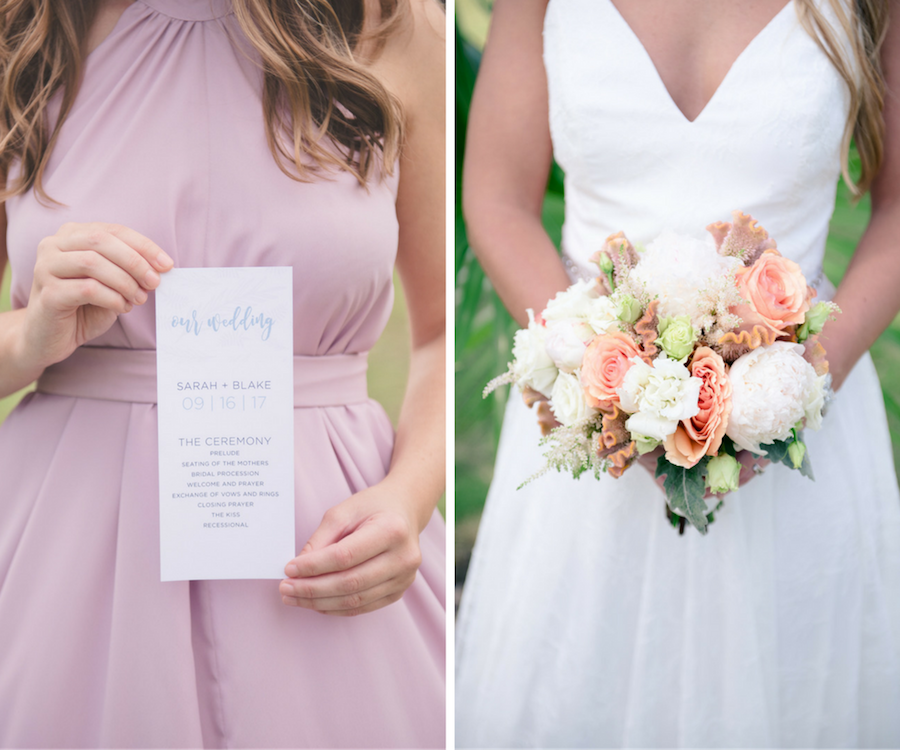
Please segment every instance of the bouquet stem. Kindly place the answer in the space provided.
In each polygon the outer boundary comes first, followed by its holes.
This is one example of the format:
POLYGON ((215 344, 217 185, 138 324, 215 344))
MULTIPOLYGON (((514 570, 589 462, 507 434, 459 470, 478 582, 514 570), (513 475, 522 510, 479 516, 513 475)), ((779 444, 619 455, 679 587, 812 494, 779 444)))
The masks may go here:
POLYGON ((673 513, 667 502, 664 505, 667 518, 673 527, 677 527, 679 531, 679 535, 683 535, 685 530, 686 522, 686 517, 673 513))

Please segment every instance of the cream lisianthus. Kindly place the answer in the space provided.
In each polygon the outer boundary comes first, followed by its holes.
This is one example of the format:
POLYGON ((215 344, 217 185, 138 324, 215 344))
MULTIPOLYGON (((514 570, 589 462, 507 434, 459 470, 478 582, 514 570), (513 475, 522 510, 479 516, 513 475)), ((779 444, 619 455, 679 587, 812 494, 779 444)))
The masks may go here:
POLYGON ((650 366, 639 357, 632 358, 633 366, 627 371, 617 392, 623 410, 631 414, 625 425, 632 434, 661 441, 673 433, 680 421, 695 416, 699 410, 698 400, 702 382, 699 378, 693 377, 684 365, 661 354, 650 366))

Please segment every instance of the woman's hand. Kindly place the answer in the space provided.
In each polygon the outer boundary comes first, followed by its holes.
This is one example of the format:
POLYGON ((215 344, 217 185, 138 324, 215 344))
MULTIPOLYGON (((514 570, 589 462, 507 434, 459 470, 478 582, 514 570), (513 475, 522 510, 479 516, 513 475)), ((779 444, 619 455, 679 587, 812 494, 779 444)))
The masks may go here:
POLYGON ((398 601, 414 580, 421 561, 418 524, 399 494, 386 480, 354 495, 326 512, 321 523, 298 556, 286 565, 285 571, 289 578, 281 582, 280 591, 284 604, 310 609, 329 615, 353 616, 378 609, 398 601))
POLYGON ((279 584, 284 603, 332 615, 349 616, 370 612, 396 602, 413 582, 421 560, 419 533, 429 523, 444 486, 445 446, 445 241, 444 220, 445 216, 444 13, 436 2, 417 0, 411 4, 410 24, 403 33, 390 37, 370 68, 400 100, 404 114, 404 143, 401 151, 396 208, 399 225, 397 267, 405 294, 410 323, 411 347, 409 374, 387 478, 375 485, 355 494, 329 510, 299 555, 285 566, 288 579, 279 584))
POLYGON ((397 265, 409 313, 411 346, 409 374, 387 478, 377 484, 356 494, 329 510, 302 552, 284 568, 289 578, 279 585, 286 604, 334 615, 348 616, 371 612, 397 601, 414 580, 421 561, 419 533, 429 523, 444 486, 445 428, 445 217, 444 14, 439 4, 430 0, 415 0, 411 5, 410 22, 403 33, 390 37, 370 68, 400 100, 404 114, 404 143, 401 151, 396 209, 399 226, 397 265))
POLYGON ((172 268, 173 260, 154 243, 132 229, 119 224, 95 223, 65 223, 57 233, 42 240, 38 245, 33 284, 23 323, 20 353, 23 362, 38 371, 69 356, 76 348, 106 332, 120 315, 147 301, 149 292, 160 284, 160 274, 172 268))
POLYGON ((739 486, 743 486, 753 478, 763 472, 764 468, 771 463, 768 459, 754 454, 749 451, 742 450, 737 453, 736 458, 742 465, 739 477, 739 486))

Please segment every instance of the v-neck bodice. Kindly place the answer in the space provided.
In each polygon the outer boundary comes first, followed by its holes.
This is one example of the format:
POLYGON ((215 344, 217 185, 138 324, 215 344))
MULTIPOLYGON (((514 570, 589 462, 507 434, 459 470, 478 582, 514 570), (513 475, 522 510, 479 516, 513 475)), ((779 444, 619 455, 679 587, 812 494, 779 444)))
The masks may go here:
POLYGON ((646 46, 613 2, 613 0, 602 0, 613 7, 613 15, 617 16, 626 37, 630 36, 656 74, 660 86, 674 107, 688 123, 692 123, 702 117, 707 108, 713 105, 719 90, 726 85, 732 69, 743 64, 743 57, 751 55, 750 50, 755 44, 765 44, 765 37, 770 33, 774 33, 770 30, 789 17, 789 13, 793 12, 793 0, 789 0, 761 29, 744 47, 732 61, 716 88, 705 102, 699 111, 693 118, 689 118, 680 105, 676 102, 657 65, 646 46))
POLYGON ((609 0, 550 0, 544 23, 544 58, 548 81, 550 124, 555 156, 566 173, 566 217, 563 233, 564 251, 586 272, 596 271, 587 261, 609 234, 621 230, 635 243, 646 243, 666 228, 697 236, 713 221, 728 220, 734 208, 751 214, 775 237, 782 252, 799 263, 810 280, 819 275, 840 169, 841 142, 850 104, 845 82, 815 41, 800 24, 791 1, 745 48, 697 119, 688 121, 672 100, 644 47, 609 0))

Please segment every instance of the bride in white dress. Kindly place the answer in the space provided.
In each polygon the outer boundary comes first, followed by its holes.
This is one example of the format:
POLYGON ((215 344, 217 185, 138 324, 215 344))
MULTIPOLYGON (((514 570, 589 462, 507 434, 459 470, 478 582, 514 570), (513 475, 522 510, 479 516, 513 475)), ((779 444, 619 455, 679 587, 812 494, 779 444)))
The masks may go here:
MULTIPOLYGON (((619 479, 546 475, 517 492, 516 487, 543 463, 535 414, 511 394, 491 487, 457 623, 457 746, 900 746, 900 503, 879 383, 867 349, 900 308, 900 106, 888 94, 883 137, 877 130, 877 95, 830 0, 654 0, 498 0, 470 119, 464 192, 469 236, 497 290, 519 322, 571 282, 540 224, 540 208, 552 151, 566 172, 566 216, 562 245, 576 273, 592 273, 587 260, 609 234, 622 229, 634 243, 646 243, 665 228, 696 235, 737 208, 755 217, 826 299, 836 294, 820 270, 851 104, 850 86, 798 17, 813 5, 833 33, 868 104, 855 137, 871 166, 880 141, 885 157, 872 188, 873 218, 835 298, 844 313, 824 331, 837 394, 820 432, 805 433, 817 481, 772 464, 727 498, 705 537, 690 528, 680 537, 665 518, 663 494, 646 470, 636 466, 619 479)), ((887 85, 900 86, 900 6, 891 1, 896 22, 881 53, 887 85)), ((856 2, 857 10, 885 8, 887 1, 856 2)), ((864 27, 847 0, 853 33, 864 27)))

